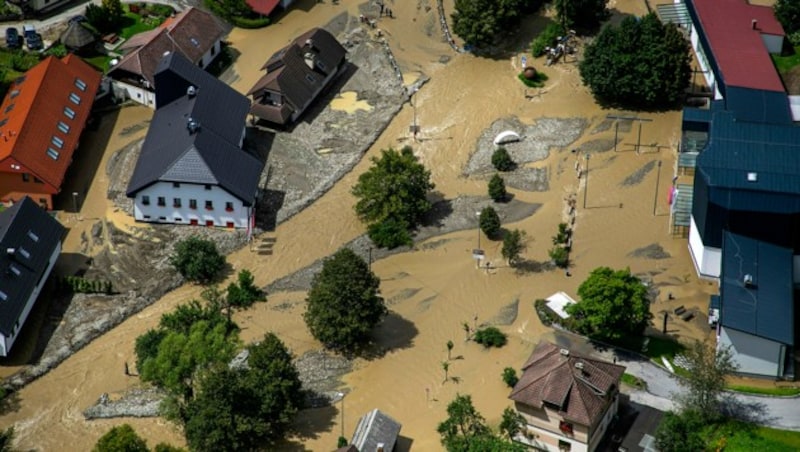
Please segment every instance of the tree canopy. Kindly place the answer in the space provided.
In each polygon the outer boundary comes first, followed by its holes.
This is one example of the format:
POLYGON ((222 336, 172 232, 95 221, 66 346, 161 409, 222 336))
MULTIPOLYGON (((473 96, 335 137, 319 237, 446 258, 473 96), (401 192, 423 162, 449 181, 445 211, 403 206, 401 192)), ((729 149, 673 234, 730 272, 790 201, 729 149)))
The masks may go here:
POLYGON ((264 300, 265 298, 263 291, 254 285, 254 278, 252 274, 249 270, 243 269, 237 274, 237 283, 230 283, 226 290, 227 294, 227 304, 230 306, 241 307, 245 308, 251 306, 254 302, 264 300))
POLYGON ((647 288, 638 277, 632 275, 629 269, 621 270, 613 270, 607 267, 599 267, 592 271, 589 276, 578 288, 579 302, 567 306, 566 311, 574 318, 576 327, 580 333, 601 339, 618 340, 629 334, 640 335, 651 319, 649 296, 647 288))
POLYGON ((537 0, 455 0, 455 8, 451 16, 453 23, 453 32, 468 44, 479 47, 491 44, 503 32, 514 28, 518 25, 523 13, 538 6, 541 2, 537 0))
POLYGON ((707 445, 703 433, 703 429, 707 424, 704 419, 702 414, 695 411, 687 411, 682 413, 666 412, 656 431, 656 446, 660 452, 682 452, 691 450, 696 451, 707 450, 707 445))
POLYGON ((500 232, 501 228, 501 224, 499 216, 494 208, 489 206, 482 209, 479 216, 479 225, 481 230, 490 238, 495 238, 500 232))
POLYGON ((145 440, 140 437, 129 424, 121 424, 123 425, 113 427, 98 440, 92 452, 149 452, 145 440))
POLYGON ((788 35, 800 31, 800 0, 777 0, 774 6, 774 12, 775 16, 782 25, 786 34, 788 35))
MULTIPOLYGON (((448 452, 482 452, 486 451, 499 452, 524 452, 525 448, 520 445, 506 441, 496 436, 486 424, 484 418, 475 408, 472 403, 471 396, 458 394, 455 399, 448 404, 447 410, 448 418, 439 424, 437 430, 441 436, 441 441, 448 452)), ((506 427, 515 428, 510 424, 519 418, 504 414, 504 418, 507 422, 506 427)))
POLYGON ((506 188, 504 179, 498 174, 495 174, 490 180, 488 184, 488 194, 491 199, 496 202, 501 202, 505 201, 508 195, 506 188))
POLYGON ((690 44, 674 24, 663 24, 653 12, 641 18, 627 17, 618 25, 608 25, 603 28, 595 40, 586 47, 579 69, 583 83, 589 87, 597 102, 604 106, 640 110, 651 110, 679 107, 691 77, 690 44))
POLYGON ((170 262, 178 271, 183 277, 192 282, 207 283, 214 279, 224 267, 226 263, 225 257, 220 254, 214 242, 210 240, 204 239, 196 236, 192 236, 176 243, 174 253, 170 258, 170 262))
POLYGON ((380 158, 372 157, 373 166, 359 177, 358 181, 352 189, 352 193, 358 200, 355 206, 355 210, 359 218, 368 225, 370 238, 379 246, 392 248, 404 244, 410 244, 411 239, 408 231, 419 225, 432 206, 426 195, 436 186, 430 180, 431 173, 423 166, 414 155, 410 147, 405 147, 398 152, 394 149, 382 150, 380 158))
POLYGON ((720 407, 720 401, 726 386, 726 377, 736 371, 737 367, 730 349, 726 348, 717 349, 705 342, 696 341, 683 354, 688 364, 688 372, 686 376, 680 379, 680 385, 686 389, 676 398, 683 412, 693 411, 701 413, 705 419, 713 420, 717 419, 721 416, 720 407))
POLYGON ((364 344, 373 328, 387 313, 383 298, 379 294, 380 279, 370 270, 366 262, 350 249, 343 248, 325 261, 321 270, 313 279, 311 288, 307 296, 307 307, 304 318, 311 334, 328 348, 348 352, 352 352, 364 344))
POLYGON ((596 30, 603 21, 607 19, 610 15, 606 7, 606 0, 555 0, 554 5, 556 9, 557 19, 564 30, 572 28, 577 28, 585 30, 596 30))
POLYGON ((518 261, 522 252, 526 246, 524 241, 526 236, 525 232, 518 229, 509 232, 504 235, 501 253, 504 259, 506 259, 510 266, 514 266, 518 261))
POLYGON ((261 342, 248 347, 249 354, 246 367, 232 368, 226 365, 219 365, 200 379, 198 393, 189 403, 186 410, 185 430, 188 444, 193 451, 224 451, 257 450, 283 437, 302 402, 301 384, 289 350, 273 333, 267 333, 261 342))

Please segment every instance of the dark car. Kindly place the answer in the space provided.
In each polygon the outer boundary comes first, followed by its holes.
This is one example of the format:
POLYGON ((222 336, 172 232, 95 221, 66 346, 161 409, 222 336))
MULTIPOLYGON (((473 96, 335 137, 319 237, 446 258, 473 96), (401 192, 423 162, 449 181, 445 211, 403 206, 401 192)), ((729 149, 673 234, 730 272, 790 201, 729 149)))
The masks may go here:
POLYGON ((26 39, 27 46, 29 50, 39 50, 43 48, 43 42, 41 36, 38 34, 29 34, 26 39))
POLYGON ((76 24, 84 22, 86 22, 89 20, 83 15, 74 15, 76 16, 72 16, 68 21, 68 24, 73 25, 71 24, 76 24))
POLYGON ((6 30, 5 38, 6 36, 6 44, 8 48, 21 48, 21 41, 19 33, 16 27, 9 27, 6 30))

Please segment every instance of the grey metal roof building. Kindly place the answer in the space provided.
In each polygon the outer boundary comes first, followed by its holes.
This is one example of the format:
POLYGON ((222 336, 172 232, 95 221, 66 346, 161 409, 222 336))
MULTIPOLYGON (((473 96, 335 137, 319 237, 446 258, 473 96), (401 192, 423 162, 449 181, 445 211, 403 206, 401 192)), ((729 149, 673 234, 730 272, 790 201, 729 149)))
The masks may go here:
POLYGON ((794 308, 792 274, 792 250, 727 232, 724 234, 723 253, 723 276, 721 282, 721 322, 722 326, 789 345, 794 345, 794 308))
POLYGON ((250 104, 247 98, 176 53, 170 53, 163 58, 156 73, 156 90, 157 108, 143 145, 141 153, 127 190, 127 195, 132 198, 139 191, 159 181, 168 182, 218 185, 238 198, 246 205, 252 205, 264 165, 263 161, 241 148, 246 118, 250 104))
MULTIPOLYGON (((60 249, 61 240, 65 232, 61 224, 29 198, 25 197, 19 202, 0 213, 0 292, 0 333, 7 338, 16 334, 21 326, 29 308, 28 304, 34 302, 31 297, 47 276, 53 254, 60 249)), ((5 345, 0 356, 6 356, 5 345)))
POLYGON ((374 452, 378 451, 387 452, 391 452, 394 448, 401 429, 401 424, 375 408, 360 419, 353 436, 351 443, 361 452, 374 452))

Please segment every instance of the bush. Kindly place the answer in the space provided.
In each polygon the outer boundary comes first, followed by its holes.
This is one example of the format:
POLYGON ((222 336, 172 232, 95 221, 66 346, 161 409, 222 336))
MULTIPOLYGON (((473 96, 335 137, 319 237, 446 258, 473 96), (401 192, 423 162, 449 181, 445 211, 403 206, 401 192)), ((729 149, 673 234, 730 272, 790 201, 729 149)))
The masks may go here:
POLYGON ((473 340, 487 348, 491 347, 495 347, 499 348, 503 346, 507 343, 507 337, 505 334, 495 327, 489 327, 478 330, 475 334, 473 340))
POLYGON ((231 20, 234 25, 241 28, 250 29, 254 29, 261 28, 265 27, 270 24, 270 20, 268 17, 256 18, 236 17, 232 17, 231 20))
POLYGON ((178 271, 183 277, 192 282, 207 283, 214 279, 224 267, 226 263, 225 257, 219 253, 214 242, 210 240, 200 238, 196 236, 192 236, 188 238, 180 241, 175 246, 175 252, 170 258, 170 262, 178 271))
POLYGON ((52 46, 44 52, 44 54, 50 56, 50 55, 54 56, 58 58, 62 58, 66 56, 68 52, 64 44, 60 43, 52 46))
POLYGON ((795 31, 797 32, 792 33, 787 36, 787 38, 792 45, 795 46, 800 46, 800 31, 795 31))
POLYGON ((537 299, 534 303, 535 310, 539 318, 543 325, 548 326, 552 325, 554 323, 558 323, 558 318, 555 314, 547 305, 547 299, 537 299))
POLYGON ((505 201, 508 195, 506 188, 505 183, 503 178, 496 173, 490 180, 488 184, 488 194, 491 199, 496 202, 500 202, 505 201))
POLYGON ((514 368, 510 367, 506 367, 503 371, 502 376, 503 381, 508 387, 513 388, 517 383, 519 379, 514 368))
POLYGON ((528 87, 533 88, 540 88, 544 86, 544 82, 548 79, 547 75, 541 72, 537 72, 533 79, 529 79, 524 76, 524 72, 521 72, 518 76, 519 80, 528 87))
POLYGON ((555 265, 561 268, 567 268, 569 261, 569 253, 567 249, 561 246, 557 245, 549 250, 549 256, 555 265))
POLYGON ((552 243, 555 245, 562 245, 568 243, 569 239, 570 232, 567 223, 559 223, 558 228, 558 234, 552 237, 552 243))
POLYGON ((39 54, 26 52, 22 50, 18 50, 13 53, 12 60, 12 67, 15 71, 22 72, 26 72, 39 63, 40 59, 39 54))
POLYGON ((556 40, 559 36, 563 36, 565 32, 564 28, 559 23, 550 23, 536 38, 535 37, 531 43, 531 53, 535 58, 544 55, 545 51, 545 47, 550 47, 556 45, 556 40))
POLYGON ((499 171, 503 172, 512 171, 516 168, 516 164, 510 156, 506 148, 504 147, 499 147, 493 152, 491 160, 493 166, 499 171))
POLYGON ((238 283, 230 283, 227 289, 227 305, 242 308, 247 308, 257 301, 262 301, 265 299, 263 291, 254 285, 254 279, 252 273, 248 270, 244 269, 239 272, 237 277, 238 283))
POLYGON ((163 17, 168 17, 174 14, 175 10, 171 6, 160 4, 153 3, 151 4, 147 4, 148 11, 152 15, 163 17))
POLYGON ((67 276, 60 279, 60 285, 61 289, 75 293, 98 293, 113 294, 111 281, 89 280, 82 277, 72 276, 67 276))
POLYGON ((480 228, 489 238, 496 238, 501 230, 501 225, 499 217, 494 208, 490 207, 486 207, 480 212, 479 222, 480 228))

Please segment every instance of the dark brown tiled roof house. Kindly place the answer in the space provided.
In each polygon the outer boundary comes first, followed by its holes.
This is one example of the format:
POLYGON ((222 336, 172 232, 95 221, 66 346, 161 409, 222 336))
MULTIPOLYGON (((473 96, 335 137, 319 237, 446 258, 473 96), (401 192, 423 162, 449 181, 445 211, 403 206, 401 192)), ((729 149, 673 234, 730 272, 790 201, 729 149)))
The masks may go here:
POLYGON ((529 446, 545 450, 582 450, 593 452, 599 444, 618 408, 618 389, 625 367, 599 360, 578 355, 547 342, 540 342, 523 367, 523 374, 509 396, 515 403, 515 408, 525 419, 528 426, 514 439, 529 446))
POLYGON ((120 61, 107 72, 117 87, 127 92, 127 96, 133 100, 148 106, 155 108, 155 73, 160 61, 168 53, 178 53, 199 67, 205 68, 221 53, 221 42, 227 31, 212 13, 191 7, 166 21, 158 28, 135 35, 120 46, 120 50, 127 51, 120 61))
POLYGON ((250 113, 256 117, 274 124, 285 125, 293 123, 334 79, 344 67, 346 51, 331 33, 321 28, 314 28, 295 39, 291 44, 275 53, 260 69, 267 71, 246 94, 253 96, 253 102, 250 113))

